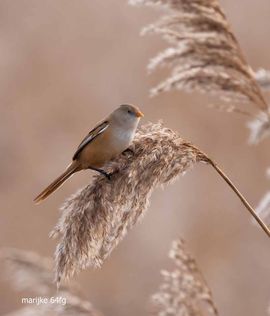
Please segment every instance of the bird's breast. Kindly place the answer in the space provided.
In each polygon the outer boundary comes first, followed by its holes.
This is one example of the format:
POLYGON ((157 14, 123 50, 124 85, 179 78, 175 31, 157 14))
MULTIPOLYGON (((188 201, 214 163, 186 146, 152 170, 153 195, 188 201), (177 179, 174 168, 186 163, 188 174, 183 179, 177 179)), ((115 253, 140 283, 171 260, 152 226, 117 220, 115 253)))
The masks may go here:
POLYGON ((110 142, 109 140, 110 145, 109 146, 113 153, 114 151, 117 156, 119 154, 129 147, 134 137, 134 133, 120 128, 118 129, 114 129, 110 136, 110 142))
POLYGON ((101 167, 109 161, 120 154, 126 149, 128 148, 132 141, 134 136, 134 132, 128 132, 123 129, 119 128, 109 128, 99 135, 83 149, 79 158, 83 168, 88 168, 89 166, 96 167, 101 167))

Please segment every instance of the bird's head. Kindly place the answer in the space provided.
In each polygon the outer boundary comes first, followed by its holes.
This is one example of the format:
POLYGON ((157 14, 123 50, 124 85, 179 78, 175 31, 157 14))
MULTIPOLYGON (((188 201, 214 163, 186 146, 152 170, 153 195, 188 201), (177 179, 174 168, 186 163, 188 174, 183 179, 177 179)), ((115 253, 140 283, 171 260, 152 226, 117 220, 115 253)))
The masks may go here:
POLYGON ((142 112, 139 109, 139 108, 133 105, 129 104, 122 104, 124 105, 120 105, 111 115, 111 118, 116 121, 120 123, 128 124, 133 125, 137 125, 140 119, 144 116, 142 112))

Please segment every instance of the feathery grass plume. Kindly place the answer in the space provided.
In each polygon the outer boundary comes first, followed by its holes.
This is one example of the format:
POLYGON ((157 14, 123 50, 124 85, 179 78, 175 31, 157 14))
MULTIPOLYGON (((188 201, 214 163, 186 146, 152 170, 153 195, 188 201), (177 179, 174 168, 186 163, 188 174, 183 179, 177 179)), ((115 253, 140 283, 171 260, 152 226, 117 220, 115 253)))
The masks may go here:
POLYGON ((99 312, 95 311, 90 303, 86 301, 81 300, 80 298, 75 296, 71 296, 66 294, 67 304, 55 304, 57 303, 51 304, 41 304, 37 306, 34 305, 19 309, 15 311, 5 315, 6 316, 75 316, 73 315, 80 316, 103 316, 99 312))
POLYGON ((248 124, 247 125, 250 130, 249 143, 252 144, 256 144, 264 139, 270 135, 270 122, 267 114, 263 112, 259 112, 256 118, 252 121, 248 122, 248 124))
POLYGON ((163 316, 175 315, 182 316, 190 316, 213 315, 217 316, 218 312, 213 300, 212 294, 201 273, 194 258, 190 254, 187 250, 185 243, 181 238, 173 242, 172 247, 169 253, 169 257, 174 261, 175 267, 174 271, 161 271, 163 281, 157 293, 152 296, 152 302, 154 310, 154 315, 163 316))
POLYGON ((53 270, 53 261, 48 258, 44 258, 33 252, 10 248, 5 248, 0 250, 0 259, 5 262, 7 271, 7 276, 17 290, 33 290, 34 288, 35 293, 43 295, 49 293, 53 288, 53 276, 51 271, 53 270))
POLYGON ((42 295, 49 300, 48 304, 33 305, 14 311, 6 316, 28 316, 32 315, 39 316, 72 316, 76 315, 81 316, 102 316, 98 311, 94 309, 91 303, 82 299, 79 294, 78 287, 74 284, 68 287, 62 287, 56 296, 53 271, 53 262, 51 259, 42 257, 33 252, 10 248, 6 248, 0 250, 0 258, 6 263, 7 275, 11 281, 14 288, 20 291, 29 290, 36 295, 42 295), (51 297, 57 298, 56 297, 62 298, 62 302, 50 302, 51 297))
MULTIPOLYGON (((232 31, 225 15, 217 0, 130 0, 129 2, 134 5, 138 4, 153 5, 164 7, 170 10, 168 14, 155 23, 150 25, 143 30, 143 34, 148 33, 152 33, 159 34, 169 42, 170 47, 164 50, 151 60, 148 66, 149 71, 153 71, 159 67, 165 66, 169 66, 172 70, 168 78, 151 90, 151 94, 154 95, 173 89, 179 89, 189 91, 196 90, 205 93, 217 95, 223 100, 229 102, 229 112, 231 112, 231 102, 239 108, 241 103, 251 102, 259 111, 265 114, 268 124, 257 125, 262 128, 269 128, 270 116, 269 107, 256 80, 257 79, 262 85, 264 80, 269 79, 269 73, 258 72, 256 77, 251 68, 246 61, 238 42, 232 31)), ((259 137, 262 133, 259 132, 255 135, 259 137)), ((252 116, 249 112, 245 111, 248 114, 252 116)))
POLYGON ((67 304, 55 304, 57 303, 51 304, 41 304, 37 306, 34 305, 19 309, 15 311, 5 315, 6 316, 75 316, 73 315, 80 316, 102 316, 102 314, 93 309, 91 303, 82 300, 78 297, 69 295, 65 293, 67 301, 67 304))
POLYGON ((69 198, 62 208, 62 216, 53 233, 60 235, 61 239, 56 251, 57 275, 57 280, 71 276, 75 272, 88 266, 99 267, 105 259, 133 225, 142 217, 149 203, 150 194, 156 186, 164 184, 172 180, 178 175, 183 173, 192 167, 196 162, 204 159, 204 155, 197 149, 169 129, 164 127, 160 124, 149 124, 137 132, 132 149, 135 154, 128 156, 119 156, 114 162, 114 168, 119 171, 114 173, 110 182, 104 177, 98 175, 92 183, 69 198))
POLYGON ((269 90, 270 88, 270 71, 262 68, 261 68, 255 72, 255 77, 257 82, 261 88, 265 90, 269 90))
POLYGON ((56 262, 56 278, 58 285, 63 278, 68 278, 76 272, 89 266, 99 267, 126 234, 144 214, 149 203, 150 196, 154 188, 161 186, 171 181, 188 170, 197 162, 204 162, 212 165, 230 186, 269 236, 269 231, 257 216, 252 208, 228 178, 212 160, 190 143, 184 140, 171 130, 159 124, 150 123, 140 129, 136 134, 132 149, 135 154, 128 156, 121 155, 113 161, 113 167, 115 171, 110 181, 99 174, 92 183, 69 198, 62 207, 62 214, 57 225, 51 235, 60 236, 60 241, 55 252, 56 262))

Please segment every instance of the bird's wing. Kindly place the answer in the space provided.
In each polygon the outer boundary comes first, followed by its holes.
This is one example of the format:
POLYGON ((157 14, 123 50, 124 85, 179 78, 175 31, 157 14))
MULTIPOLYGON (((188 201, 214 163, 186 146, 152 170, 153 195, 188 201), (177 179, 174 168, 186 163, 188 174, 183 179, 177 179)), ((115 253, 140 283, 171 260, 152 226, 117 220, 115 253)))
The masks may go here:
POLYGON ((73 157, 73 160, 77 159, 78 156, 85 146, 91 142, 99 135, 105 131, 108 127, 109 126, 109 122, 107 121, 102 121, 102 122, 98 124, 95 128, 90 131, 87 136, 83 139, 75 153, 73 157))

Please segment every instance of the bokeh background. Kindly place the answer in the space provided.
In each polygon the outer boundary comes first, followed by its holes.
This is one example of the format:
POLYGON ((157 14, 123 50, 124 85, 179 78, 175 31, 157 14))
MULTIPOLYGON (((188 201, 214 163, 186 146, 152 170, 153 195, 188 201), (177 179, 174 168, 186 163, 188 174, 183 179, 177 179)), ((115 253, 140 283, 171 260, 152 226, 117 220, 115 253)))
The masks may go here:
MULTIPOLYGON (((52 256, 57 242, 48 238, 48 234, 59 217, 59 205, 73 192, 91 181, 91 171, 77 174, 54 195, 41 205, 35 206, 32 201, 34 196, 66 167, 77 145, 94 124, 119 104, 128 102, 138 104, 145 114, 144 122, 162 119, 166 125, 176 130, 185 138, 193 142, 217 161, 234 181, 252 204, 256 206, 270 185, 264 173, 270 161, 269 139, 254 148, 247 144, 246 118, 232 114, 226 114, 207 108, 210 99, 198 95, 173 92, 149 99, 149 88, 160 81, 167 74, 165 70, 148 76, 145 69, 149 58, 166 46, 159 37, 139 37, 140 28, 158 18, 161 12, 149 8, 129 6, 126 0, 82 0, 78 1, 68 0, 0 0, 0 148, 1 161, 0 170, 0 197, 1 205, 0 246, 31 250, 46 256, 52 256)), ((149 210, 143 221, 133 229, 113 253, 100 270, 85 270, 76 279, 82 286, 87 298, 107 316, 146 315, 150 309, 149 296, 156 291, 161 280, 160 269, 170 266, 167 254, 172 240, 180 236, 184 237, 191 251, 195 256, 212 290, 221 315, 239 316, 244 315, 265 315, 270 298, 270 254, 269 241, 263 232, 250 222, 250 217, 238 199, 210 167, 200 165, 165 190, 158 189, 153 193, 149 210)), ((270 68, 269 52, 270 0, 224 0, 220 2, 224 8, 249 62, 255 69, 260 66, 270 68)), ((0 315, 4 314, 21 307, 22 294, 12 290, 8 282, 1 278, 0 285, 0 315)))

